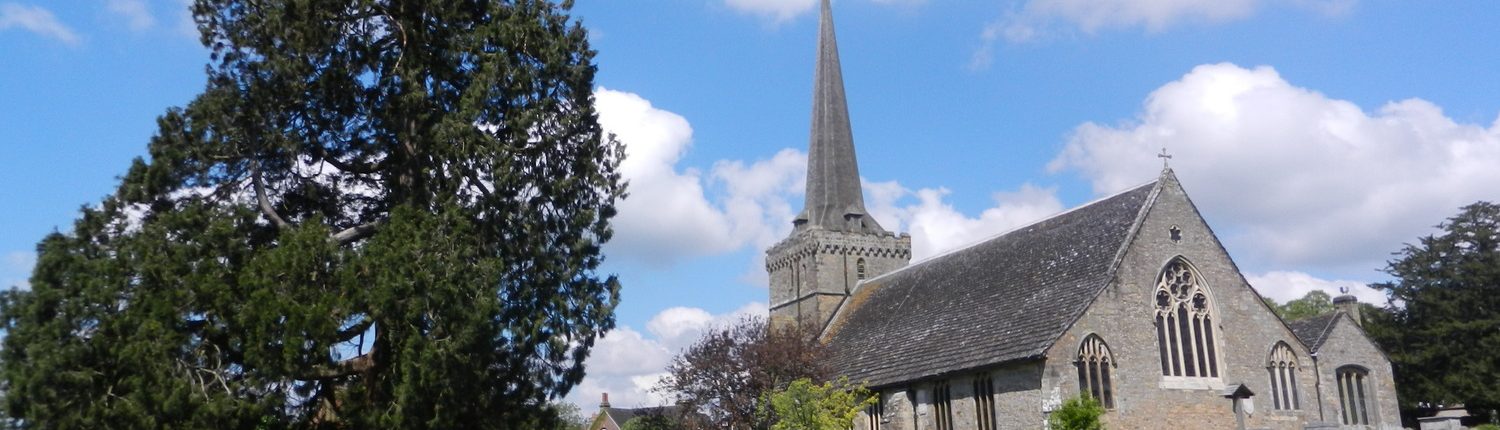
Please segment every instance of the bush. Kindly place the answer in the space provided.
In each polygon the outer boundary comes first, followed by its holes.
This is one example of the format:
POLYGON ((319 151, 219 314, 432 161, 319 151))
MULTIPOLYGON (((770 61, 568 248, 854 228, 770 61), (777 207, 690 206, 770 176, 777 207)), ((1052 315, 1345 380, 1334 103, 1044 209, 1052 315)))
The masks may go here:
POLYGON ((1101 418, 1105 410, 1098 401, 1090 397, 1076 397, 1068 400, 1058 409, 1052 412, 1048 420, 1049 428, 1053 430, 1103 430, 1101 418))
POLYGON ((1476 430, 1500 430, 1500 425, 1492 424, 1483 424, 1473 428, 1476 430))

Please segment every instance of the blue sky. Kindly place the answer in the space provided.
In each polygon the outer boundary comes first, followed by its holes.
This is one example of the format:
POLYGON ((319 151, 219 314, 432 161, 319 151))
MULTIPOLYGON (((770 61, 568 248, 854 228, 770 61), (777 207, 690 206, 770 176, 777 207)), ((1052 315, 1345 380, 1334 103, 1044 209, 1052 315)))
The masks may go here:
MULTIPOLYGON (((1155 177, 1164 146, 1186 188, 1255 288, 1281 300, 1349 285, 1366 301, 1379 296, 1357 285, 1377 280, 1389 254, 1474 200, 1500 200, 1500 47, 1500 8, 1483 1, 1403 2, 1384 0, 838 0, 834 5, 851 114, 869 205, 884 226, 912 233, 919 258, 975 241, 1155 177)), ((760 252, 788 232, 790 217, 800 210, 816 31, 815 0, 581 0, 575 9, 599 51, 598 99, 602 118, 628 145, 632 197, 621 209, 618 240, 608 246, 607 270, 620 274, 625 290, 618 314, 621 328, 604 339, 590 363, 590 377, 569 399, 592 406, 600 391, 610 391, 617 405, 653 403, 645 391, 672 353, 707 327, 743 314, 763 312, 767 296, 760 252)), ((79 208, 109 195, 131 158, 143 154, 158 115, 200 92, 207 55, 190 29, 183 0, 0 0, 0 279, 0 285, 24 285, 39 238, 54 230, 66 231, 79 208)))

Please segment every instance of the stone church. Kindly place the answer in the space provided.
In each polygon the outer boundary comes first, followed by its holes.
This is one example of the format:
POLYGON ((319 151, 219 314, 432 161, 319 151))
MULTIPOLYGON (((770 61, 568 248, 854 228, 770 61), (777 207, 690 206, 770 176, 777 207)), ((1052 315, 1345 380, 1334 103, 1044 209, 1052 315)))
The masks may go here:
POLYGON ((1281 321, 1246 280, 1169 168, 1148 182, 955 251, 911 264, 911 236, 888 231, 869 215, 864 206, 829 2, 823 0, 815 77, 805 205, 790 236, 767 251, 772 321, 821 327, 834 369, 878 393, 878 401, 855 424, 861 430, 1039 429, 1066 399, 1088 395, 1103 404, 1107 426, 1122 429, 1208 429, 1401 428, 1390 362, 1361 329, 1357 304, 1350 295, 1337 298, 1338 312, 1294 322, 1281 321))

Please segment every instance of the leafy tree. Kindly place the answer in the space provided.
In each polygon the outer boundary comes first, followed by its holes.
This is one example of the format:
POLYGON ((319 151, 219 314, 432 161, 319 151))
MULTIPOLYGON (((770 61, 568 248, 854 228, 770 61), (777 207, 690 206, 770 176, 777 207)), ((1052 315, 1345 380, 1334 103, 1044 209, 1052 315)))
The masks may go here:
POLYGON ((1284 304, 1277 304, 1274 300, 1267 297, 1262 297, 1272 309, 1284 320, 1291 321, 1328 313, 1336 310, 1329 295, 1325 292, 1318 290, 1314 290, 1309 292, 1301 298, 1292 300, 1284 304))
POLYGON ((775 418, 762 413, 772 392, 783 389, 797 379, 826 380, 831 373, 826 364, 826 351, 816 337, 816 331, 793 325, 770 326, 764 318, 745 318, 729 326, 709 332, 672 361, 667 368, 668 374, 655 389, 673 398, 686 411, 699 411, 714 429, 769 429, 775 418))
POLYGON ((663 414, 649 414, 632 418, 621 424, 621 430, 678 430, 685 427, 674 417, 663 414))
POLYGON ((848 430, 863 409, 875 403, 878 399, 862 386, 851 385, 846 377, 840 377, 837 381, 829 382, 819 385, 806 378, 795 380, 784 389, 770 394, 769 405, 777 418, 772 430, 848 430))
POLYGON ((567 402, 556 402, 549 405, 549 406, 558 419, 552 429, 557 430, 581 430, 589 427, 589 420, 577 405, 567 402))
POLYGON ((1048 428, 1055 430, 1100 430, 1104 428, 1101 419, 1105 411, 1098 401, 1089 396, 1082 396, 1069 399, 1058 409, 1053 411, 1048 418, 1048 428))
POLYGON ((114 194, 83 211, 71 230, 42 239, 30 291, 9 291, 0 298, 0 319, 7 334, 0 360, 7 413, 37 428, 543 428, 557 420, 547 401, 564 396, 584 375, 583 363, 598 336, 613 327, 619 287, 615 277, 595 274, 623 186, 618 170, 622 146, 599 127, 592 96, 595 68, 584 30, 565 14, 570 5, 531 0, 422 2, 386 0, 196 0, 191 9, 212 59, 205 91, 186 106, 161 116, 146 159, 135 159, 114 194))
POLYGON ((1406 245, 1389 264, 1386 270, 1395 280, 1373 286, 1388 293, 1394 305, 1384 313, 1367 319, 1366 329, 1382 346, 1393 361, 1399 397, 1408 409, 1417 402, 1440 404, 1465 403, 1472 410, 1490 410, 1500 407, 1500 388, 1493 383, 1500 379, 1500 355, 1487 352, 1500 350, 1500 206, 1487 202, 1477 202, 1461 209, 1460 213, 1439 225, 1440 233, 1420 238, 1418 243, 1406 245))

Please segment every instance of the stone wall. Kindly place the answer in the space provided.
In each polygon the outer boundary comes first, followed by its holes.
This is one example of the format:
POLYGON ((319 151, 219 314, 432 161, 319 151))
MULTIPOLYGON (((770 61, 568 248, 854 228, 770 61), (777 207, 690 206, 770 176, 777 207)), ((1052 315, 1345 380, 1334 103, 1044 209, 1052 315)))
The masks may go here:
POLYGON ((771 316, 774 322, 790 320, 824 325, 837 309, 838 305, 861 280, 859 267, 862 261, 864 268, 864 279, 869 279, 906 266, 912 257, 910 235, 852 233, 831 231, 815 228, 796 232, 767 251, 766 268, 770 278, 771 316))
POLYGON ((1079 395, 1076 359, 1081 341, 1090 334, 1098 334, 1108 345, 1117 363, 1112 372, 1115 408, 1105 415, 1112 428, 1233 428, 1236 424, 1231 402, 1221 394, 1226 385, 1243 384, 1256 393, 1246 427, 1270 429, 1301 429, 1304 422, 1317 420, 1315 386, 1309 351, 1297 341, 1293 333, 1262 302, 1259 295, 1247 285, 1232 261, 1174 180, 1168 178, 1120 263, 1116 279, 1097 298, 1080 298, 1094 303, 1047 353, 1048 363, 1043 374, 1043 391, 1060 391, 1062 399, 1079 395), (1163 377, 1155 320, 1156 282, 1163 267, 1175 257, 1183 257, 1197 269, 1201 282, 1209 291, 1219 378, 1163 377), (1275 411, 1269 393, 1270 378, 1267 366, 1271 348, 1279 342, 1287 342, 1297 356, 1300 409, 1275 411), (1176 241, 1171 231, 1178 230, 1176 241))
POLYGON ((1341 410, 1338 387, 1334 378, 1338 368, 1347 365, 1359 366, 1369 372, 1366 388, 1373 390, 1370 406, 1372 413, 1369 419, 1374 427, 1382 429, 1401 429, 1397 398, 1390 364, 1378 347, 1371 342, 1349 317, 1341 315, 1335 323, 1333 329, 1317 352, 1317 363, 1324 422, 1341 423, 1341 410))
MULTIPOLYGON (((885 402, 879 430, 932 430, 937 428, 937 409, 934 404, 933 388, 940 383, 946 383, 950 390, 950 405, 954 429, 977 429, 979 414, 986 412, 979 409, 973 384, 976 378, 990 378, 993 382, 994 420, 999 430, 1039 429, 1043 427, 1045 418, 1042 408, 1040 363, 1020 363, 977 372, 915 383, 907 386, 885 388, 879 391, 885 402)), ((870 430, 870 416, 862 414, 856 421, 855 430, 870 430)))

